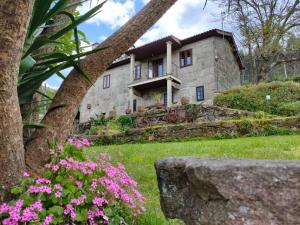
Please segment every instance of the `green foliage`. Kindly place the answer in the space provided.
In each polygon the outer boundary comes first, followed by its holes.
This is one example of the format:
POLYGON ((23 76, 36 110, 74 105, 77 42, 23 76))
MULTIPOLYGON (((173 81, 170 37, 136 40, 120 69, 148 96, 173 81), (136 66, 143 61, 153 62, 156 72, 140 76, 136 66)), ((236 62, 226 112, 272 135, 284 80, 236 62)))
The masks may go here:
POLYGON ((280 115, 293 116, 300 115, 300 101, 296 101, 298 102, 283 103, 279 105, 278 110, 278 111, 280 115))
POLYGON ((91 119, 91 127, 87 132, 88 135, 104 135, 106 136, 120 133, 125 131, 133 127, 133 121, 131 116, 125 115, 120 116, 118 119, 110 118, 105 118, 105 116, 101 115, 91 119))
POLYGON ((133 127, 133 121, 131 116, 125 115, 120 116, 117 120, 117 121, 120 126, 121 130, 123 130, 123 131, 128 129, 132 127, 133 127))
MULTIPOLYGON (((79 66, 79 60, 83 57, 94 53, 102 49, 97 49, 87 52, 81 52, 80 50, 81 40, 86 41, 85 35, 77 30, 77 26, 89 19, 98 13, 104 3, 99 4, 83 15, 73 15, 65 11, 70 7, 69 0, 36 0, 34 4, 31 20, 28 29, 23 50, 22 61, 21 61, 18 79, 18 92, 20 105, 31 101, 34 94, 39 88, 43 82, 55 74, 63 78, 64 78, 60 72, 65 69, 72 67, 78 71, 85 80, 90 81, 87 75, 83 72, 79 66), (54 23, 56 15, 64 15, 70 19, 66 21, 63 27, 48 37, 43 33, 49 28, 57 26, 59 25, 54 23), (48 52, 42 50, 50 47, 55 50, 48 52), (71 42, 69 42, 71 35, 74 36, 71 42)), ((79 5, 83 1, 80 1, 74 5, 79 5)))
POLYGON ((70 138, 67 145, 58 147, 50 150, 50 162, 44 166, 46 169, 42 177, 36 179, 25 173, 19 185, 11 189, 11 193, 15 195, 17 199, 7 203, 0 204, 0 224, 89 224, 108 224, 112 225, 127 224, 137 224, 138 219, 137 215, 141 215, 144 210, 144 197, 136 190, 137 184, 127 173, 125 168, 121 163, 111 164, 109 154, 100 154, 96 157, 97 161, 90 161, 86 156, 85 147, 90 145, 88 140, 84 139, 82 140, 70 138))
POLYGON ((296 82, 300 83, 300 76, 296 76, 298 77, 294 77, 293 80, 295 82, 296 82))
POLYGON ((264 83, 257 85, 244 86, 244 87, 232 89, 224 91, 218 95, 214 99, 214 104, 218 106, 231 108, 251 111, 254 112, 263 111, 271 114, 280 115, 285 115, 284 112, 279 110, 279 106, 284 103, 288 103, 295 102, 300 100, 300 84, 293 82, 273 82, 271 83, 264 83), (265 99, 267 95, 271 96, 270 100, 265 99))
POLYGON ((161 93, 157 92, 158 93, 154 93, 152 96, 152 97, 155 102, 156 103, 160 103, 162 95, 161 93))
POLYGON ((91 118, 91 126, 106 126, 108 124, 109 120, 104 117, 106 116, 102 115, 97 115, 96 118, 91 118))

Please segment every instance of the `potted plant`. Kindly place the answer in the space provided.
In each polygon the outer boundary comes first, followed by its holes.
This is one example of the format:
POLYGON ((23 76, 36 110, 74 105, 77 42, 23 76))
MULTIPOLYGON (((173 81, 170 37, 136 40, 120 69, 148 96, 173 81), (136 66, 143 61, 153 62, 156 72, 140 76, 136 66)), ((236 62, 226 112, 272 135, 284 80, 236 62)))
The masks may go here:
POLYGON ((130 101, 128 101, 128 106, 126 110, 125 111, 126 114, 128 115, 132 113, 132 110, 130 106, 130 101))
POLYGON ((188 105, 190 102, 190 98, 186 96, 183 96, 183 98, 182 96, 180 100, 182 105, 188 105))
POLYGON ((132 113, 132 112, 131 108, 127 108, 125 111, 126 114, 128 115, 132 113))
POLYGON ((162 97, 161 93, 157 93, 153 95, 153 100, 154 98, 156 108, 162 108, 163 106, 163 104, 161 102, 161 95, 162 97))
POLYGON ((111 119, 115 119, 117 114, 116 106, 113 106, 112 111, 109 112, 109 118, 111 119))
POLYGON ((138 105, 138 112, 142 113, 145 112, 145 106, 144 105, 140 105, 139 107, 138 105))

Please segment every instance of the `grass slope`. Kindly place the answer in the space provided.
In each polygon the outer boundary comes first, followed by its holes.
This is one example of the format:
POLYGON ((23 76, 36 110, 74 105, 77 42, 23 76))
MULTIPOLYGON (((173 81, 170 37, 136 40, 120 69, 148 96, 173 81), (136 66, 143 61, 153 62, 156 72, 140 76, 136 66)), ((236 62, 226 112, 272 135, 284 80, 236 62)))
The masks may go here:
POLYGON ((180 224, 178 221, 166 221, 160 209, 159 200, 159 194, 157 186, 156 176, 154 166, 154 161, 160 158, 172 156, 192 156, 206 158, 225 158, 238 159, 242 158, 263 159, 273 159, 300 160, 300 135, 293 135, 291 136, 254 137, 234 139, 218 140, 208 140, 164 143, 142 144, 136 144, 118 145, 94 147, 90 148, 94 154, 101 152, 108 152, 116 162, 121 162, 125 165, 128 172, 139 184, 139 189, 147 199, 146 203, 147 213, 143 219, 143 224, 151 225, 180 224))

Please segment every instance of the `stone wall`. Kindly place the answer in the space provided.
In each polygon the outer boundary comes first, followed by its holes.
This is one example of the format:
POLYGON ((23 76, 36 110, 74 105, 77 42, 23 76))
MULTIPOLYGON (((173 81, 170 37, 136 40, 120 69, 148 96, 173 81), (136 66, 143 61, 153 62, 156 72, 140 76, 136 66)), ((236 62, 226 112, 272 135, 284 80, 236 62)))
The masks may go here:
POLYGON ((165 125, 142 128, 130 129, 124 133, 117 134, 108 136, 109 135, 99 136, 83 136, 89 139, 93 142, 97 142, 99 144, 120 144, 129 143, 152 142, 163 142, 203 137, 234 137, 248 135, 262 135, 289 134, 293 132, 298 132, 300 129, 300 118, 290 118, 286 119, 255 119, 230 121, 208 122, 189 123, 174 125, 165 125))
POLYGON ((168 158, 160 160, 155 163, 160 194, 161 207, 166 217, 172 219, 181 219, 188 225, 299 225, 300 211, 300 161, 270 161, 248 160, 216 160, 193 158, 168 158))
POLYGON ((133 118, 135 123, 135 127, 141 128, 149 126, 153 126, 165 124, 179 123, 190 122, 205 122, 222 120, 227 119, 238 119, 244 116, 249 116, 254 114, 250 112, 231 109, 214 106, 210 106, 201 104, 191 104, 185 106, 179 105, 181 106, 174 106, 170 108, 166 108, 164 107, 160 109, 153 108, 143 113, 139 113, 133 114, 133 118))
POLYGON ((214 72, 217 86, 215 91, 219 92, 229 88, 238 87, 241 85, 241 72, 238 65, 237 61, 235 57, 231 52, 232 52, 232 48, 229 43, 228 41, 224 42, 222 38, 215 37, 214 40, 214 48, 216 58, 215 63, 214 72))

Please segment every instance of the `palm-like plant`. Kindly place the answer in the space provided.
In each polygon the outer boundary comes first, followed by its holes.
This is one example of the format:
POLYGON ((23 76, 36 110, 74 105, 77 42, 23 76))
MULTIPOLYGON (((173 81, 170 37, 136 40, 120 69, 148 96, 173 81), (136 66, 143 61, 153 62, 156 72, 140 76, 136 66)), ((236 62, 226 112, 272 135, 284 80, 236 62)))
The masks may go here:
POLYGON ((97 14, 105 2, 105 1, 92 8, 83 15, 77 17, 67 11, 68 8, 77 6, 88 0, 80 0, 76 3, 70 4, 70 0, 35 0, 32 17, 29 26, 24 46, 22 59, 19 72, 18 81, 18 93, 20 105, 30 102, 34 94, 36 93, 43 82, 53 75, 56 74, 63 79, 65 78, 60 71, 70 67, 74 68, 81 74, 83 78, 89 81, 88 76, 80 69, 79 60, 85 56, 93 53, 102 49, 97 49, 86 52, 80 52, 80 41, 79 37, 81 33, 77 30, 78 25, 84 22, 97 14), (75 49, 73 54, 69 54, 59 51, 55 51, 55 46, 62 46, 69 43, 62 43, 59 41, 64 40, 63 36, 70 35, 71 31, 74 36, 75 49), (46 30, 60 25, 61 28, 49 36, 44 34, 46 30), (56 22, 54 18, 59 15, 63 15, 69 20, 56 22), (38 51, 41 49, 49 47, 49 45, 54 46, 51 51, 38 51), (61 26, 63 22, 65 26, 61 26))

